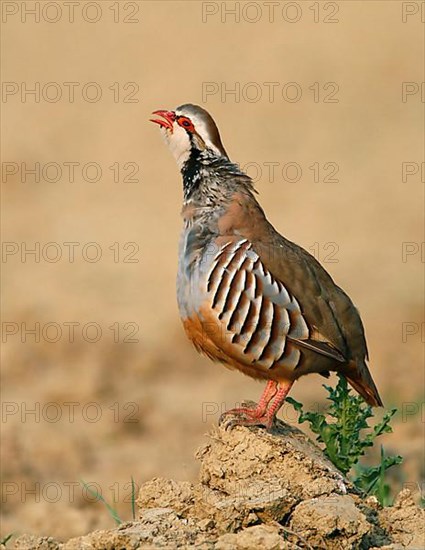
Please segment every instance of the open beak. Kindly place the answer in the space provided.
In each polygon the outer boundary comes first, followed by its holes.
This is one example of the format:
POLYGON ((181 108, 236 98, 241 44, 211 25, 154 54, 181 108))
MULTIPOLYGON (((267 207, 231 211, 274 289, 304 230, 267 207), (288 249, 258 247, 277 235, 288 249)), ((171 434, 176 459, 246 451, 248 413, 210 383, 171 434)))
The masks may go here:
POLYGON ((159 124, 161 128, 165 128, 170 130, 172 133, 173 129, 173 122, 175 121, 176 117, 175 113, 171 111, 163 110, 158 110, 151 113, 154 115, 158 115, 164 118, 162 119, 150 119, 150 121, 159 124))

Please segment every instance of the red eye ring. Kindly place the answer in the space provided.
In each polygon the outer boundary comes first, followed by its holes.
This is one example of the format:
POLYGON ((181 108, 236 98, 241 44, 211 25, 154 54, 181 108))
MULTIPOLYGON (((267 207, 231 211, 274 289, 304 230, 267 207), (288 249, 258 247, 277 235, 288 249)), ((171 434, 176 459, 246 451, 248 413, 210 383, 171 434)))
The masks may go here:
POLYGON ((190 132, 194 132, 195 130, 194 126, 190 119, 186 117, 182 116, 181 116, 177 118, 177 123, 186 130, 190 132))

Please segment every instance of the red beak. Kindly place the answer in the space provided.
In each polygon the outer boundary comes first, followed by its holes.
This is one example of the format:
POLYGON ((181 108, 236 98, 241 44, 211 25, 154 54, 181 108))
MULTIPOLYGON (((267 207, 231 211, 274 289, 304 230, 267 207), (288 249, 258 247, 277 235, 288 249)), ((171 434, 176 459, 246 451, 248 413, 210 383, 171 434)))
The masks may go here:
POLYGON ((161 128, 163 127, 169 129, 172 133, 173 129, 173 122, 175 121, 176 117, 175 113, 171 111, 163 110, 157 110, 152 113, 152 114, 161 116, 165 120, 159 119, 150 119, 150 121, 159 124, 161 128))

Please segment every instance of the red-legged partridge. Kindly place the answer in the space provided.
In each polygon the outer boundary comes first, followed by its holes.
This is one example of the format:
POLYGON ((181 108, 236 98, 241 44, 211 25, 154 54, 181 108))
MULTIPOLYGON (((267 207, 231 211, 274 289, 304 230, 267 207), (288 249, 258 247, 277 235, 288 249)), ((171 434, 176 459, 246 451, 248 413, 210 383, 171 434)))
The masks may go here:
POLYGON ((182 213, 184 225, 181 237, 177 283, 178 305, 186 333, 197 349, 211 358, 254 378, 269 381, 256 409, 243 408, 227 411, 238 415, 238 423, 271 426, 275 417, 294 381, 306 374, 317 373, 327 376, 331 370, 341 373, 371 406, 381 406, 382 402, 367 366, 368 355, 363 326, 358 312, 347 294, 335 284, 330 276, 314 257, 299 246, 280 235, 269 222, 255 197, 252 179, 230 161, 221 141, 218 129, 212 117, 200 106, 185 104, 172 111, 155 111, 155 119, 180 169, 183 180, 184 201, 182 213))

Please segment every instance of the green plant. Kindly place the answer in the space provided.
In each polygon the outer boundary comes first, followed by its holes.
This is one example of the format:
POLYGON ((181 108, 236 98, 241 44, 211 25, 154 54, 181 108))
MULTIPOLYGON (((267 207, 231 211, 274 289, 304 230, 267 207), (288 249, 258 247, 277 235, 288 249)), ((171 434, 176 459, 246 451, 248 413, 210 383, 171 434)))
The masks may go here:
POLYGON ((104 498, 103 495, 96 490, 93 490, 85 481, 81 480, 82 485, 86 490, 89 493, 94 497, 96 501, 101 502, 104 504, 108 511, 108 512, 118 526, 122 521, 118 514, 117 510, 110 505, 104 498))
MULTIPOLYGON (((89 493, 94 497, 96 501, 103 503, 107 509, 108 512, 116 524, 118 525, 122 523, 122 521, 118 514, 117 510, 110 505, 98 491, 94 490, 85 482, 81 480, 82 485, 86 490, 89 493)), ((131 477, 131 499, 132 519, 135 520, 136 518, 136 485, 132 476, 131 477)))
POLYGON ((0 545, 6 546, 7 542, 13 537, 14 533, 13 532, 11 533, 0 540, 0 545))
POLYGON ((390 487, 385 483, 384 479, 385 473, 391 466, 399 464, 403 461, 400 456, 385 456, 383 447, 381 444, 380 462, 381 463, 374 467, 369 467, 359 464, 354 465, 356 474, 353 480, 356 486, 367 494, 374 494, 382 505, 386 506, 392 503, 390 487))
POLYGON ((392 409, 385 414, 381 421, 370 428, 367 420, 374 416, 372 409, 361 397, 352 395, 346 380, 343 376, 339 376, 337 387, 324 386, 330 395, 326 398, 331 402, 326 414, 319 412, 304 411, 303 405, 289 396, 287 400, 299 414, 298 423, 309 422, 311 430, 316 434, 317 441, 323 444, 325 453, 337 468, 346 475, 353 469, 355 474, 351 476, 351 481, 360 489, 368 494, 372 494, 376 496, 382 505, 388 505, 390 498, 390 490, 384 479, 386 471, 395 464, 400 464, 403 459, 399 456, 385 456, 382 446, 380 464, 372 467, 359 464, 359 459, 365 454, 366 449, 373 446, 376 438, 384 433, 392 432, 390 422, 397 409, 392 409))

